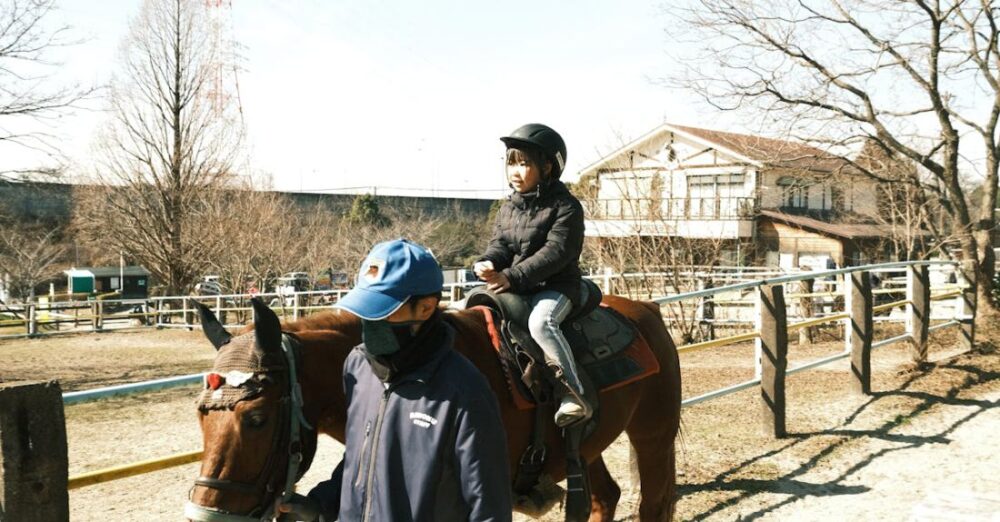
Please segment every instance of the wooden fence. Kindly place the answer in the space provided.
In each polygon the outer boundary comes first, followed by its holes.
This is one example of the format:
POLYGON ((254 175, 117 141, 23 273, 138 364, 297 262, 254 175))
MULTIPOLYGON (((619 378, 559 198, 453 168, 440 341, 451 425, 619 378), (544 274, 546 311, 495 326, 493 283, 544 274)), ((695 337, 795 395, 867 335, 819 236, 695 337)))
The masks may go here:
MULTIPOLYGON (((747 291, 753 292, 756 321, 752 332, 680 346, 677 350, 682 354, 753 340, 756 346, 756 378, 683 400, 686 407, 753 387, 760 387, 761 424, 766 434, 776 437, 785 437, 785 380, 787 376, 849 357, 851 389, 860 394, 871 394, 871 356, 873 349, 897 342, 909 342, 914 360, 926 360, 929 332, 957 326, 963 346, 971 350, 975 336, 976 296, 972 266, 958 266, 952 262, 923 261, 876 265, 750 281, 655 299, 664 307, 683 300, 696 301, 716 294, 747 291), (822 325, 841 323, 844 329, 844 351, 788 369, 789 333, 822 325), (818 278, 842 278, 840 308, 820 316, 789 323, 788 295, 804 298, 830 297, 828 292, 806 292, 818 278), (872 288, 872 272, 905 269, 905 299, 876 305, 872 288), (873 326, 877 313, 903 307, 904 334, 876 341, 873 326), (929 266, 957 266, 955 284, 932 286, 929 266), (952 300, 951 318, 932 318, 932 302, 952 300), (786 288, 795 288, 798 293, 786 293, 786 288)), ((63 405, 111 395, 195 383, 201 375, 194 375, 61 395, 57 383, 0 383, 0 467, 5 473, 0 479, 0 514, 21 522, 68 521, 68 490, 199 460, 200 452, 194 451, 67 477, 67 457, 63 405)), ((180 326, 195 326, 186 303, 193 299, 214 299, 217 311, 237 312, 239 307, 225 307, 227 296, 180 298, 183 306, 168 313, 183 316, 180 326)), ((312 305, 292 306, 292 313, 308 311, 312 305)), ((167 313, 161 308, 143 314, 164 317, 167 313)), ((461 297, 461 287, 455 287, 448 297, 455 299, 461 297)))

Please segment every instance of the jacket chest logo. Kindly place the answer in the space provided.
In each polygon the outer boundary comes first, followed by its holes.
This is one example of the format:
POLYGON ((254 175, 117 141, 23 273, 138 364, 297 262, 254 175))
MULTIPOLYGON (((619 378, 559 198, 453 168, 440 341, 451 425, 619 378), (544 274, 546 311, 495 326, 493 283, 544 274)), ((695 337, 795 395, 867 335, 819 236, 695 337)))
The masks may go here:
POLYGON ((434 425, 438 424, 438 420, 431 416, 424 413, 416 412, 409 413, 409 417, 413 423, 413 424, 422 428, 427 429, 434 425))

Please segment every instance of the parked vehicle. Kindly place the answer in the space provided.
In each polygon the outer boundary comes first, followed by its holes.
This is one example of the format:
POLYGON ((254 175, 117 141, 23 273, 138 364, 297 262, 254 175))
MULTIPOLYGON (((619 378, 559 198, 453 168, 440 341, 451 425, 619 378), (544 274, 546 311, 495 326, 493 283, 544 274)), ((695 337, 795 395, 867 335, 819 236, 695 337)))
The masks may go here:
POLYGON ((277 278, 274 291, 278 296, 271 300, 271 306, 277 306, 282 303, 285 306, 293 306, 294 293, 308 291, 313 290, 313 285, 308 273, 302 272, 291 272, 277 278))
POLYGON ((195 285, 195 293, 198 295, 218 295, 222 294, 222 286, 219 281, 220 277, 216 275, 205 275, 203 280, 195 285))
POLYGON ((312 290, 313 285, 308 273, 302 272, 291 272, 277 279, 274 291, 280 295, 288 295, 293 293, 312 290))
POLYGON ((467 288, 481 284, 472 269, 464 268, 446 268, 442 270, 444 285, 449 285, 458 284, 465 288, 467 288))
POLYGON ((349 275, 344 272, 335 272, 331 270, 325 270, 320 275, 313 283, 313 290, 323 291, 339 289, 350 289, 350 282, 349 275))

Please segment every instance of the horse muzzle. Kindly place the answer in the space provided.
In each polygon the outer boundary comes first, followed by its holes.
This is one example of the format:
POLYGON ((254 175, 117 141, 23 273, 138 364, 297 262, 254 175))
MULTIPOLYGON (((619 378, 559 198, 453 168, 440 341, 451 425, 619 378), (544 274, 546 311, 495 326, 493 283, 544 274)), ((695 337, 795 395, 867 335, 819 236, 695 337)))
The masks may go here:
POLYGON ((184 508, 184 517, 188 520, 194 522, 259 522, 268 521, 272 519, 271 509, 259 517, 236 514, 199 505, 191 501, 186 501, 184 508))

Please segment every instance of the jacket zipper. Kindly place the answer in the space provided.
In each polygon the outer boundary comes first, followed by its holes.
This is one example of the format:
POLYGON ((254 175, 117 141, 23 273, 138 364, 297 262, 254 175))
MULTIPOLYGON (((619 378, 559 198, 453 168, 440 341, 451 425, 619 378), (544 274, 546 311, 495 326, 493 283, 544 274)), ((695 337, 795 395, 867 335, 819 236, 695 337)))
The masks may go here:
MULTIPOLYGON (((376 459, 378 447, 377 442, 372 443, 369 459, 364 497, 364 506, 362 520, 366 521, 370 520, 372 496, 372 490, 374 478, 374 466, 376 459)), ((391 387, 385 390, 380 401, 373 437, 375 441, 379 438, 387 402, 392 389, 391 387)))
POLYGON ((358 459, 358 463, 356 475, 356 480, 354 484, 355 488, 361 486, 362 472, 362 465, 369 442, 369 437, 371 430, 371 422, 370 420, 366 422, 365 431, 365 436, 362 448, 358 459))

